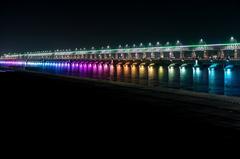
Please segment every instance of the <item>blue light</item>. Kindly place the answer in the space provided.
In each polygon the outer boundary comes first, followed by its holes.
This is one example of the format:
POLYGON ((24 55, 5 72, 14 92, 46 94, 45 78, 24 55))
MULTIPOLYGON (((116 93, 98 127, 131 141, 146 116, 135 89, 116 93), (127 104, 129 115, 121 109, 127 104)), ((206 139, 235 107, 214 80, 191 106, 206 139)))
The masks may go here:
POLYGON ((200 72, 200 68, 198 66, 196 69, 197 74, 198 73, 200 72))
POLYGON ((181 72, 184 73, 186 72, 186 68, 183 66, 184 67, 180 67, 181 72))
POLYGON ((198 60, 195 60, 195 65, 198 65, 198 60))

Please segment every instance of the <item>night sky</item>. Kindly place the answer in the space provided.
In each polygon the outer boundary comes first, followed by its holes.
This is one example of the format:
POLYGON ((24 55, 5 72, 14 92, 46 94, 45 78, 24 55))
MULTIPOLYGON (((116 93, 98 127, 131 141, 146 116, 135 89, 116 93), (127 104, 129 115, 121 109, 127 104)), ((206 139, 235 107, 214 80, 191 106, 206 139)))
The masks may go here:
POLYGON ((29 1, 16 2, 12 1, 6 2, 1 2, 0 9, 0 52, 47 50, 62 49, 89 48, 93 46, 99 47, 109 45, 114 48, 120 44, 124 45, 127 44, 131 45, 134 43, 138 44, 141 42, 146 43, 150 42, 154 43, 158 41, 165 44, 167 41, 174 42, 179 39, 183 44, 194 44, 201 38, 205 38, 207 43, 216 43, 227 40, 231 35, 240 40, 240 15, 239 6, 236 1, 229 0, 225 2, 196 1, 192 2, 174 1, 149 1, 105 1, 97 2, 89 0, 86 2, 66 0, 65 2, 51 1, 42 1, 37 2, 29 1))

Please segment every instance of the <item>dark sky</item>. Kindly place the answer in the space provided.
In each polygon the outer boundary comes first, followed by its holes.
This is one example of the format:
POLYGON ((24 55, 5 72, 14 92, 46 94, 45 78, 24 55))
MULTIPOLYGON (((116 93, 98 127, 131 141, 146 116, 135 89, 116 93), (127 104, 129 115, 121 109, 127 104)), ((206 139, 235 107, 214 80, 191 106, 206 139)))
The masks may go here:
POLYGON ((165 44, 167 40, 173 42, 180 40, 185 44, 194 43, 203 37, 209 43, 216 43, 222 41, 226 41, 230 36, 234 36, 240 39, 240 14, 239 9, 240 7, 236 1, 229 0, 225 2, 198 1, 194 0, 194 2, 165 0, 153 1, 149 0, 145 1, 113 1, 104 1, 98 2, 89 0, 87 1, 78 1, 65 0, 65 2, 55 1, 26 1, 18 2, 9 0, 8 2, 1 2, 0 9, 0 51, 18 51, 41 50, 71 48, 89 47, 94 46, 99 47, 109 45, 113 47, 119 44, 147 43, 150 42, 154 43, 158 41, 165 44))

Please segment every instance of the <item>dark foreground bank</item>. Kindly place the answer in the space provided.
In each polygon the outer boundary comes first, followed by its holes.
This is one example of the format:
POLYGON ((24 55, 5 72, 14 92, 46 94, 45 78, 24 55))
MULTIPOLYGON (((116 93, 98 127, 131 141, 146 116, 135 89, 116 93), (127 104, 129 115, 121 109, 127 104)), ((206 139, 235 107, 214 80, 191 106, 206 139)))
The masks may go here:
POLYGON ((37 137, 44 140, 46 136, 59 142, 67 137, 71 140, 87 140, 87 143, 92 143, 111 142, 112 144, 122 142, 128 145, 128 143, 140 144, 144 142, 150 142, 160 143, 164 141, 170 142, 174 141, 180 143, 189 141, 194 143, 201 142, 211 142, 230 143, 239 141, 240 117, 240 105, 237 98, 228 98, 216 96, 210 96, 202 94, 185 92, 174 90, 168 90, 162 91, 143 88, 119 83, 115 84, 110 82, 100 82, 93 80, 76 79, 57 76, 26 72, 0 72, 1 92, 1 106, 4 110, 5 117, 4 120, 9 134, 15 135, 20 132, 26 132, 30 136, 37 137))

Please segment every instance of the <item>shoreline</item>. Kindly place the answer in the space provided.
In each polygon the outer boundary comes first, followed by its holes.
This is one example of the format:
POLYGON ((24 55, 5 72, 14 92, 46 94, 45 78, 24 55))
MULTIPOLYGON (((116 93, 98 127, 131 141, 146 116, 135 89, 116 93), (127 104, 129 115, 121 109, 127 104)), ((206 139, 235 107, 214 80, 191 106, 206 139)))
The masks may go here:
MULTIPOLYGON (((195 128, 198 124, 205 129, 205 124, 210 125, 206 127, 215 127, 230 131, 240 131, 240 109, 239 98, 226 96, 180 90, 169 88, 150 88, 135 84, 122 82, 108 81, 71 76, 59 75, 34 71, 14 69, 16 72, 10 72, 14 77, 23 76, 24 78, 22 82, 26 83, 26 86, 20 86, 16 83, 15 85, 21 89, 27 89, 22 92, 35 92, 29 96, 37 99, 36 94, 45 97, 42 99, 60 103, 51 98, 55 96, 68 103, 66 106, 74 107, 72 105, 83 105, 77 101, 81 99, 89 103, 89 107, 83 107, 88 111, 92 109, 98 110, 97 117, 99 114, 104 114, 108 116, 112 113, 117 113, 117 116, 127 115, 131 114, 130 120, 135 117, 141 120, 142 117, 138 115, 150 116, 148 120, 153 119, 161 123, 160 118, 166 119, 175 121, 172 123, 175 124, 176 120, 183 120, 183 125, 188 124, 192 125, 191 120, 197 121, 195 128), (48 91, 42 95, 41 90, 48 91), (36 89, 41 91, 36 92, 35 87, 38 87, 36 89), (118 104, 123 105, 118 108, 118 104), (94 104, 98 101, 98 105, 94 104), (71 99, 73 101, 66 101, 71 99), (28 82, 29 79, 30 85, 28 82)), ((74 113, 71 109, 69 113, 74 113)), ((70 109, 66 107, 65 109, 70 109)))
MULTIPOLYGON (((90 78, 84 77, 79 77, 68 75, 55 74, 44 72, 33 71, 20 69, 12 69, 19 72, 26 72, 35 74, 39 74, 53 77, 61 78, 67 80, 75 80, 88 81, 95 82, 101 84, 107 84, 115 86, 123 87, 132 89, 136 89, 148 91, 154 91, 157 93, 165 93, 179 95, 187 96, 192 97, 196 97, 205 99, 220 100, 220 101, 234 104, 239 104, 240 107, 240 98, 240 97, 232 96, 221 95, 208 93, 192 91, 190 90, 179 89, 164 87, 160 86, 156 87, 149 87, 132 83, 123 82, 117 81, 103 80, 90 78)), ((236 110, 240 110, 240 108, 239 109, 236 110)))

